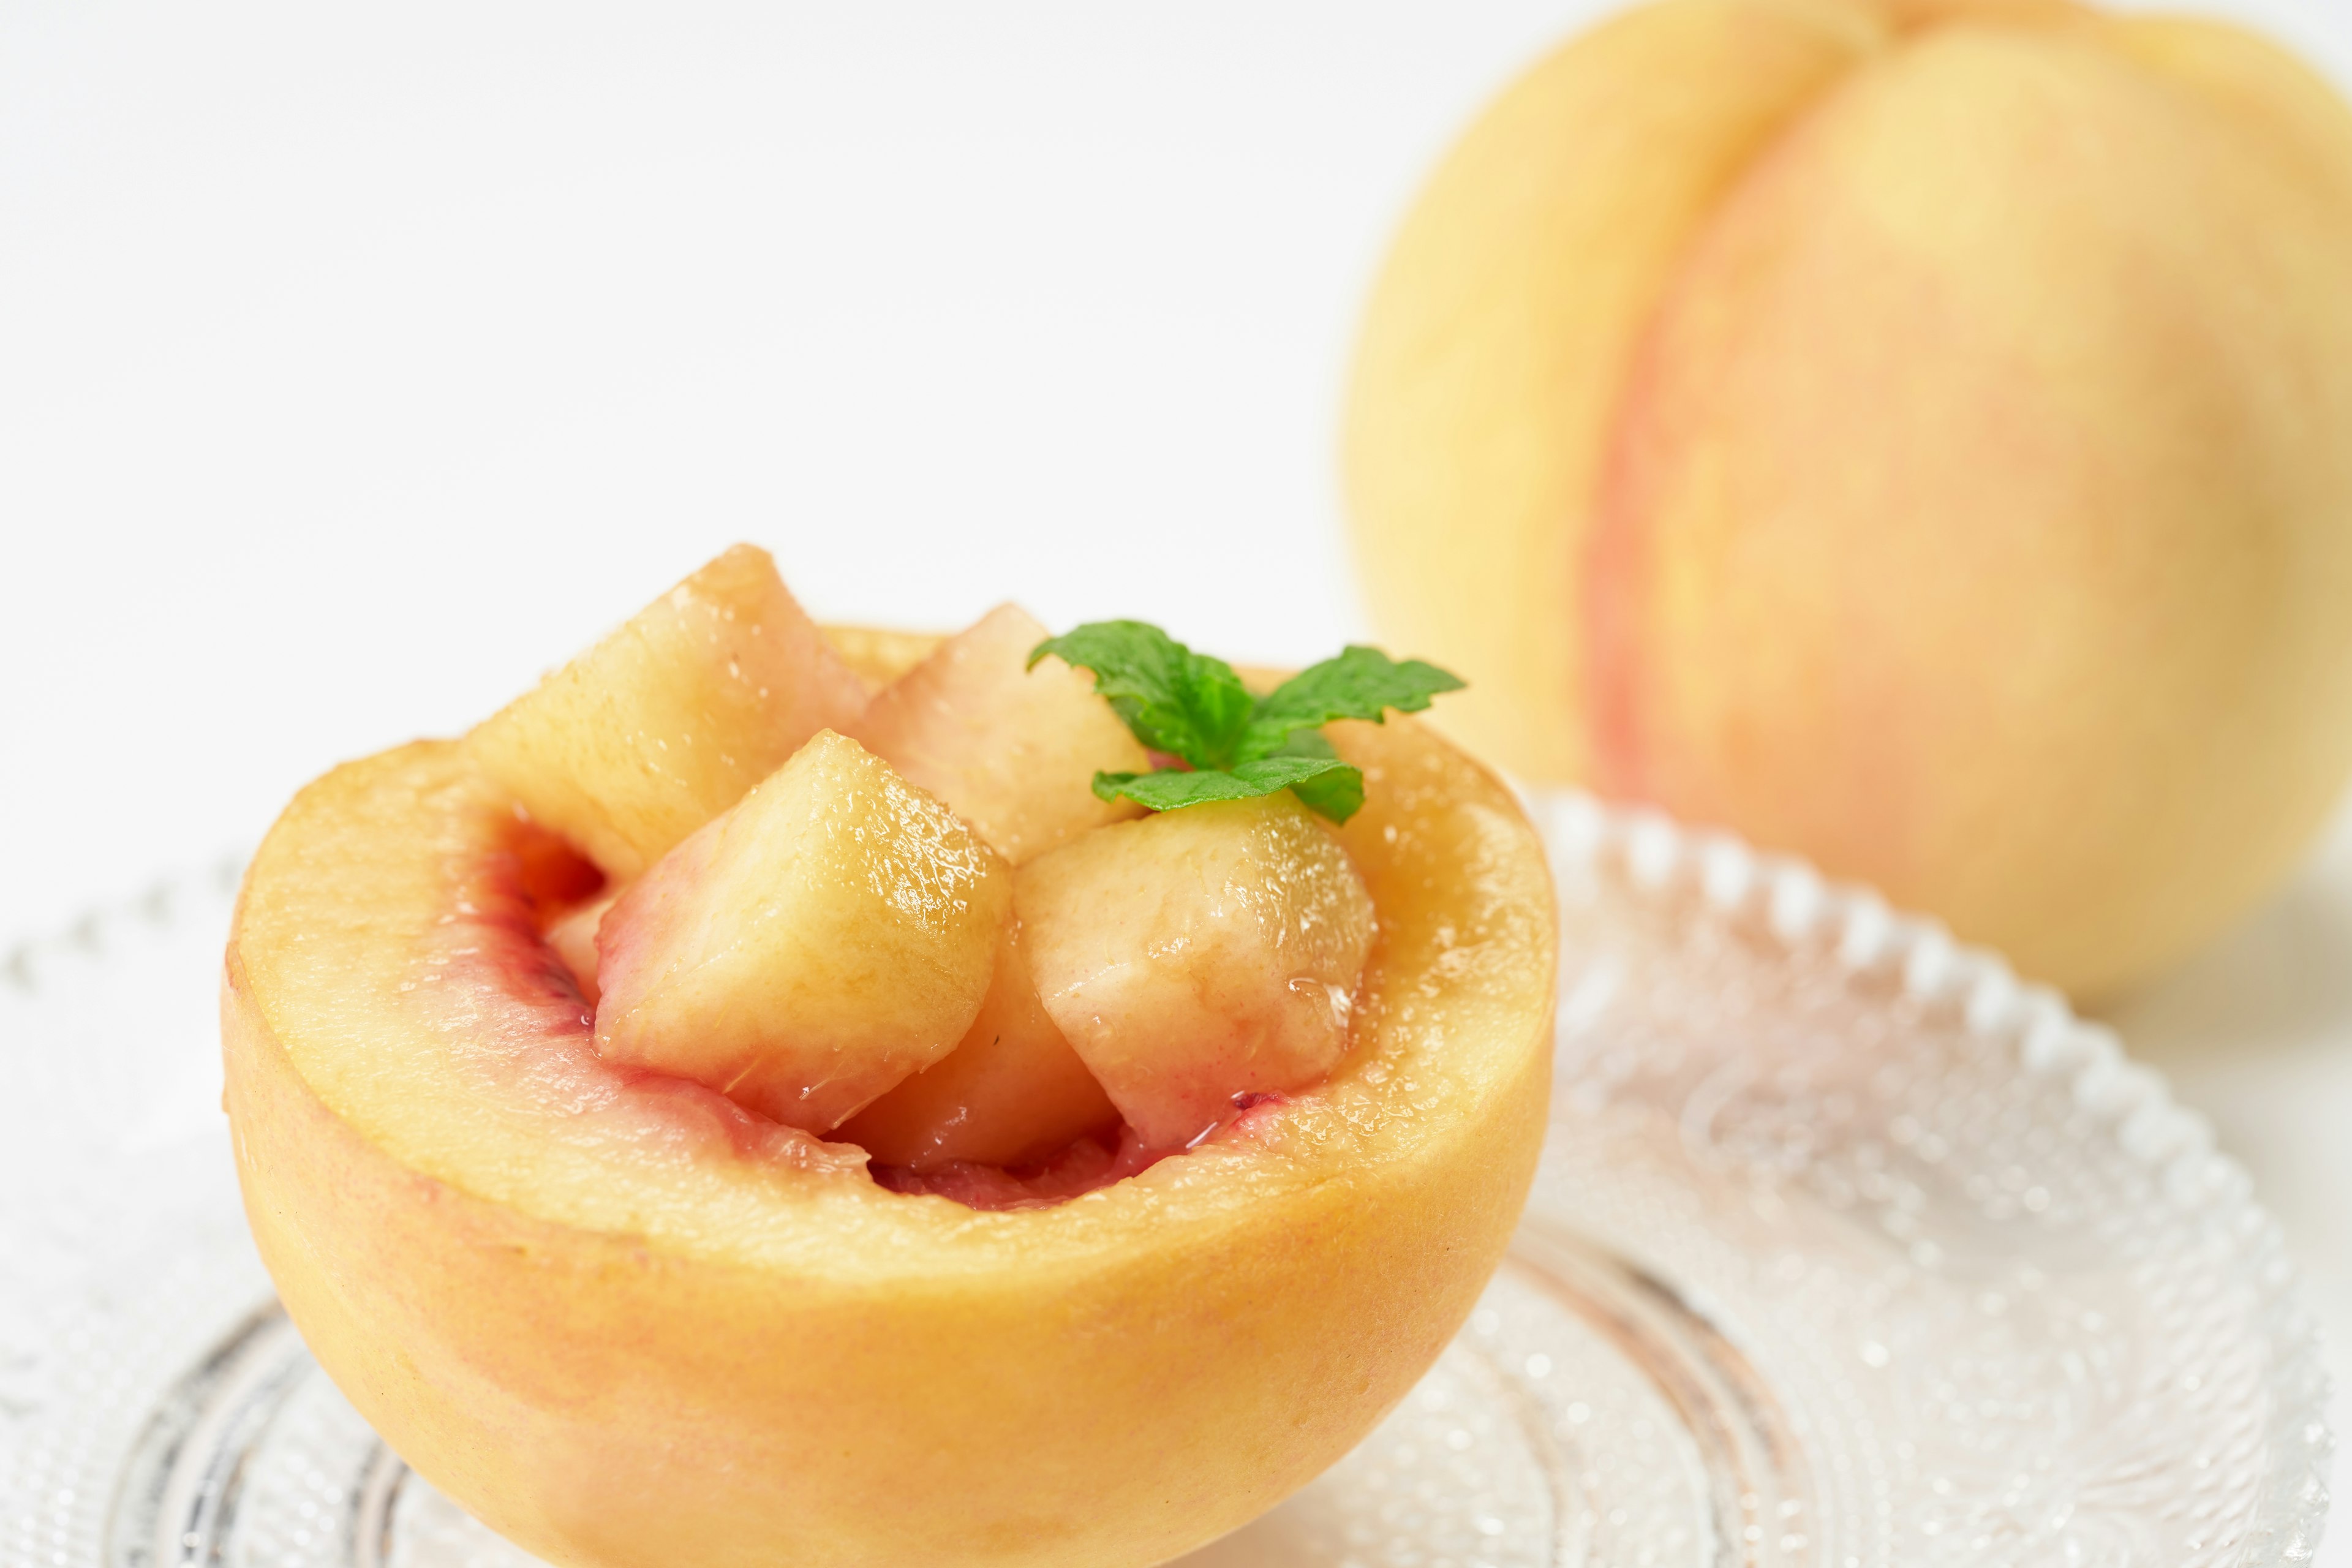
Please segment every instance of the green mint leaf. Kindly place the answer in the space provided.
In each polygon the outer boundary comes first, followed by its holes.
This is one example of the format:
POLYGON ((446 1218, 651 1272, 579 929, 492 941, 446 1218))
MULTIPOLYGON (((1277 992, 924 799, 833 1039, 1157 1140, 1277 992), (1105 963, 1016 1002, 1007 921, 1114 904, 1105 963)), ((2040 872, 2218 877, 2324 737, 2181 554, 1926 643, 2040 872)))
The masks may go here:
MULTIPOLYGON (((1290 787, 1304 805, 1335 822, 1344 824, 1364 803, 1364 783, 1360 770, 1350 766, 1297 781, 1290 787)), ((1337 759, 1336 748, 1318 730, 1300 730, 1288 736, 1276 756, 1337 759)))
POLYGON ((1214 801, 1253 799, 1292 787, 1305 805, 1337 822, 1343 822, 1363 804, 1361 771, 1334 757, 1281 756, 1243 763, 1229 770, 1160 770, 1150 773, 1097 773, 1092 785, 1097 795, 1108 801, 1124 796, 1154 811, 1168 811, 1214 801))
MULTIPOLYGON (((1351 765, 1342 764, 1325 773, 1297 781, 1290 786, 1301 803, 1313 811, 1337 824, 1344 824, 1363 805, 1365 798, 1364 776, 1360 769, 1351 765)), ((1255 767, 1258 763, 1244 763, 1243 768, 1255 767)))
POLYGON ((1426 710, 1434 695, 1461 689, 1465 683, 1446 670, 1420 660, 1395 661, 1376 648, 1350 645, 1339 656, 1303 670, 1258 701, 1235 748, 1235 756, 1243 761, 1281 754, 1296 732, 1311 731, 1335 720, 1350 719, 1381 722, 1388 709, 1409 712, 1426 710))
POLYGON ((1097 691, 1105 697, 1146 748, 1179 756, 1197 770, 1219 770, 1240 760, 1236 751, 1255 708, 1255 700, 1227 663, 1194 652, 1150 624, 1129 620, 1090 623, 1039 644, 1030 654, 1030 667, 1049 654, 1093 673, 1097 691))
POLYGON ((1332 758, 1339 755, 1331 742, 1317 730, 1301 730, 1291 734, 1270 755, 1322 758, 1332 758))
POLYGON ((1389 709, 1414 712, 1427 708, 1433 696, 1463 686, 1451 673, 1419 660, 1393 661, 1375 648, 1350 645, 1340 656, 1309 668, 1264 697, 1254 697, 1224 661, 1193 652, 1148 623, 1124 620, 1089 623, 1032 649, 1030 667, 1050 654, 1092 673, 1096 688, 1146 748, 1181 759, 1188 766, 1149 773, 1097 773, 1094 792, 1107 801, 1126 797, 1158 812, 1213 801, 1257 798, 1288 787, 1308 808, 1342 824, 1361 808, 1365 795, 1361 772, 1339 759, 1319 727, 1339 718, 1381 721, 1389 709))

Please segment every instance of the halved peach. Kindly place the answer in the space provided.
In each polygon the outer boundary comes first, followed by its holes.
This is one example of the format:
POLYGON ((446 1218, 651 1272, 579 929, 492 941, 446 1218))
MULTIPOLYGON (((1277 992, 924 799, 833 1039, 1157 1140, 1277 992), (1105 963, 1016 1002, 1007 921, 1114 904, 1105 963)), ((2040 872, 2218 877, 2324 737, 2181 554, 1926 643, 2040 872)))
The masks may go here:
POLYGON ((513 801, 461 746, 422 742, 339 769, 299 795, 252 862, 230 937, 223 1005, 227 1101, 248 1218, 285 1303, 320 1363, 392 1447, 437 1487, 524 1548, 573 1568, 892 1564, 1140 1568, 1228 1531, 1307 1481, 1355 1444, 1422 1373, 1466 1315, 1517 1220, 1545 1124, 1555 922, 1540 847, 1507 791, 1415 722, 1332 728, 1368 778, 1369 805, 1339 833, 1380 913, 1348 1052, 1327 1079, 1129 1177, 1055 1206, 992 1213, 877 1185, 861 1152, 775 1124, 694 1083, 603 1060, 519 880, 513 801))

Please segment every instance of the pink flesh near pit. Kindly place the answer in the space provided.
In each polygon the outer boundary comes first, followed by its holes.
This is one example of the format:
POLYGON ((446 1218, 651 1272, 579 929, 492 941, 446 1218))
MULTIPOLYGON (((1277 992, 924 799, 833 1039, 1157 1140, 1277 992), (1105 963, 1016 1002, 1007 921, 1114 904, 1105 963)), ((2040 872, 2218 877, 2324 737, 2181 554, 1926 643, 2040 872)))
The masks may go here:
MULTIPOLYGON (((901 1194, 941 1196, 979 1211, 1012 1211, 1053 1206, 1134 1175, 1182 1151, 1149 1150, 1124 1123, 1106 1133, 1087 1135, 1039 1163, 1013 1169, 960 1161, 924 1172, 872 1163, 857 1144, 829 1142, 772 1121, 693 1080, 609 1060, 598 1052, 582 985, 544 934, 583 906, 549 906, 524 892, 520 857, 508 854, 473 868, 443 934, 434 967, 450 1007, 447 1026, 462 1033, 484 1084, 563 1106, 583 1139, 617 1142, 662 1157, 777 1163, 808 1170, 849 1172, 862 1165, 876 1184, 901 1194)), ((1193 1145, 1251 1136, 1295 1097, 1259 1093, 1236 1096, 1233 1111, 1193 1145)), ((609 893, 587 901, 606 905, 609 893)))

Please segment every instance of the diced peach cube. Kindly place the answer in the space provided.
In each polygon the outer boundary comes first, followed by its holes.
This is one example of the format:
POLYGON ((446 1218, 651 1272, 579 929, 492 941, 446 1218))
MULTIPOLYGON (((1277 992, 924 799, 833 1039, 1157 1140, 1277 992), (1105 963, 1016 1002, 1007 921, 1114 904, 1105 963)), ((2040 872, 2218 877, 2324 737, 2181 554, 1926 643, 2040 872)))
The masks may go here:
POLYGON ((697 572, 601 642, 476 729, 467 742, 475 759, 543 826, 568 837, 617 881, 631 879, 775 770, 820 728, 845 726, 864 709, 866 689, 786 590, 766 552, 739 544, 697 572))
POLYGON ((1149 756, 1106 701, 1094 693, 1092 677, 1050 657, 1030 668, 1029 653, 1051 634, 1019 607, 1005 604, 939 647, 925 660, 877 694, 858 721, 845 731, 971 823, 997 851, 1016 866, 1092 827, 1137 815, 1131 803, 1104 803, 1092 793, 1096 771, 1147 771, 1149 756))
POLYGON ((601 931, 596 1042, 604 1056, 698 1080, 781 1122, 824 1132, 952 1049, 971 1026, 987 991, 1012 892, 1009 868, 957 818, 849 739, 823 731, 776 773, 657 862, 605 916, 601 931))
POLYGON ((841 1127, 835 1136, 863 1145, 878 1162, 923 1171, 957 1161, 1015 1167, 1041 1161, 1084 1135, 1116 1124, 1118 1112, 1039 1002, 1017 921, 1007 921, 986 999, 971 1026, 950 1055, 895 1088, 841 1127))
POLYGON ((1286 791, 1263 799, 1197 805, 1100 828, 1021 868, 1014 900, 1042 1004, 1131 1127, 1151 1147, 1182 1146, 1234 1113, 1236 1096, 1297 1089, 1325 1076, 1345 1052, 1354 994, 1376 931, 1373 903, 1344 849, 1286 791))
POLYGON ((865 626, 829 624, 819 628, 826 643, 856 676, 869 694, 879 692, 938 648, 947 639, 940 635, 865 626))
POLYGON ((565 910, 548 925, 543 940, 571 973, 584 1000, 593 1007, 599 1000, 597 933, 602 918, 618 900, 622 889, 597 895, 565 910))

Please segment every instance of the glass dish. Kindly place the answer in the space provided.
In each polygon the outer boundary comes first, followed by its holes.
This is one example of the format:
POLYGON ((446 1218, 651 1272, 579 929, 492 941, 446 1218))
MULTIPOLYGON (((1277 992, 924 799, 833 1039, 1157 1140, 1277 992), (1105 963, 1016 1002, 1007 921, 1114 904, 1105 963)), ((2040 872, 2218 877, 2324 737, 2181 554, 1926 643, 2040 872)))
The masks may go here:
MULTIPOLYGON (((1552 1139, 1510 1258, 1440 1364, 1354 1455, 1268 1517, 1185 1560, 1190 1568, 1536 1568, 1596 1565, 1913 1568, 2042 1564, 2243 1568, 2308 1561, 2326 1514, 2325 1379, 2277 1231, 2204 1128, 2100 1030, 1928 926, 1734 843, 1562 794, 1536 799, 1562 897, 1563 946, 1552 1139)), ((0 961, 0 1568, 526 1568, 530 1560, 471 1521, 387 1452, 317 1370, 274 1302, 244 1231, 219 1108, 212 994, 235 868, 184 879, 0 961)))

